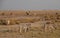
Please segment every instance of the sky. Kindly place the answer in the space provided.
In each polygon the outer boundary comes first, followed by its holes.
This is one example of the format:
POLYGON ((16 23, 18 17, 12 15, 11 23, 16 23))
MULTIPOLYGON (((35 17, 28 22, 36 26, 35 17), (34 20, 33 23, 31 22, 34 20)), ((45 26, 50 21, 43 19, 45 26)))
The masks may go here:
POLYGON ((37 10, 48 9, 60 9, 60 0, 0 0, 0 10, 21 10, 25 9, 26 10, 31 10, 29 9, 33 10, 37 10))

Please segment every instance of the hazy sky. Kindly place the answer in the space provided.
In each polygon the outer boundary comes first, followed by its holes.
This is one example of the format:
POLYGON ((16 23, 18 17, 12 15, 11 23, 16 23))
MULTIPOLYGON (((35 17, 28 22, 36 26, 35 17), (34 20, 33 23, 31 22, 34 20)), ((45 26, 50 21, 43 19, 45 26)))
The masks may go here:
POLYGON ((0 10, 3 9, 3 10, 14 9, 24 9, 28 10, 29 9, 35 10, 39 9, 37 10, 42 9, 60 9, 60 0, 0 0, 0 10))

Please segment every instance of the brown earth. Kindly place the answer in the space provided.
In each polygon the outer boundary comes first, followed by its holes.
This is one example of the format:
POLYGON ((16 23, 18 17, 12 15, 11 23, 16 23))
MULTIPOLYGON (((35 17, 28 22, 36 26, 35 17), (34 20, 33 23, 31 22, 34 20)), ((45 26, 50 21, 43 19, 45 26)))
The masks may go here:
MULTIPOLYGON (((2 20, 6 20, 6 21, 3 22, 6 23, 7 23, 7 20, 11 20, 10 21, 10 24, 4 25, 0 25, 0 38, 60 38, 60 10, 32 10, 28 11, 22 10, 0 10, 0 22, 2 20), (30 23, 31 24, 31 28, 29 28, 27 32, 24 32, 24 29, 22 33, 19 32, 20 28, 20 27, 23 22, 23 24, 30 23)), ((24 26, 23 25, 23 27, 24 27, 24 26)))

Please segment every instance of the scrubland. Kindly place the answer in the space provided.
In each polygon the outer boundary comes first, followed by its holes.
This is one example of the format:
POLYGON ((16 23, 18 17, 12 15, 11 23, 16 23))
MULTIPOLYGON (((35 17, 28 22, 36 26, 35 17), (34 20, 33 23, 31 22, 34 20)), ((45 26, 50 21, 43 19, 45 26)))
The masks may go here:
POLYGON ((60 38, 60 10, 32 10, 28 11, 22 10, 0 10, 0 38, 60 38), (21 29, 20 26, 21 26, 24 28, 26 24, 30 24, 30 26, 27 26, 30 28, 26 29, 28 31, 25 32, 23 28, 21 33, 20 30, 21 29), (10 21, 8 25, 8 19, 10 21), (23 25, 24 26, 22 26, 22 25, 23 25))

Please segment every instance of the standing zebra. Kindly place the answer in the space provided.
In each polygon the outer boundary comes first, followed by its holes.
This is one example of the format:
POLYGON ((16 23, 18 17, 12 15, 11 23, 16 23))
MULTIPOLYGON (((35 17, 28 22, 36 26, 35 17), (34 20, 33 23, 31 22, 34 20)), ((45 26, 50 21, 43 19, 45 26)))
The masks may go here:
POLYGON ((25 32, 27 32, 31 26, 31 24, 27 23, 26 24, 22 23, 19 28, 20 32, 20 33, 24 31, 25 32))

